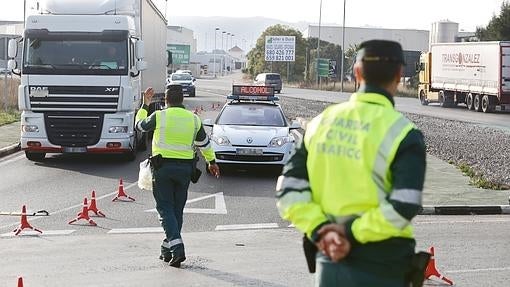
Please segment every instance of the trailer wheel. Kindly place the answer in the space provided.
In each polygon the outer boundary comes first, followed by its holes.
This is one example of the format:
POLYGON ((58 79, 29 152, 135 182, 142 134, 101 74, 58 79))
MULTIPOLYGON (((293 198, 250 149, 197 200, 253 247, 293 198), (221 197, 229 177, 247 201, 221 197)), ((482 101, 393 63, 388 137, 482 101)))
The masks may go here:
POLYGON ((441 90, 440 92, 439 90, 438 99, 439 103, 441 107, 445 108, 447 104, 446 103, 446 98, 445 94, 443 90, 441 90))
POLYGON ((452 93, 451 92, 447 92, 443 90, 442 90, 440 91, 439 92, 439 102, 441 107, 448 108, 454 106, 454 97, 452 93))
POLYGON ((466 98, 466 103, 468 111, 469 110, 473 110, 474 106, 473 108, 473 97, 472 93, 469 93, 466 98))
POLYGON ((484 95, 482 99, 481 108, 484 113, 488 113, 493 111, 494 110, 494 106, 491 99, 493 97, 486 95, 484 95))
POLYGON ((481 100, 481 96, 478 94, 476 94, 474 98, 473 105, 474 111, 479 111, 477 112, 481 111, 482 105, 481 100))
POLYGON ((421 104, 425 106, 429 104, 428 100, 425 97, 425 93, 422 91, 420 91, 420 95, 419 97, 421 104))

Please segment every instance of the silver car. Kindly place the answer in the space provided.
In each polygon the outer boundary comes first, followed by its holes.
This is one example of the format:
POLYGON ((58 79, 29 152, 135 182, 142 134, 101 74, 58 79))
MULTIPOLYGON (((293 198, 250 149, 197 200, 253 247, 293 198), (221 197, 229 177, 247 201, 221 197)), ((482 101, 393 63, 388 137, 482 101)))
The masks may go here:
POLYGON ((215 153, 217 163, 222 164, 251 164, 274 165, 284 165, 288 159, 290 155, 296 140, 300 140, 302 136, 298 131, 300 127, 299 123, 295 122, 289 124, 285 117, 281 108, 278 104, 273 101, 250 101, 233 100, 225 105, 214 122, 210 119, 204 120, 204 126, 212 127, 210 134, 213 149, 215 153))
POLYGON ((269 86, 274 88, 275 92, 280 93, 281 93, 282 87, 282 82, 280 74, 276 73, 261 73, 256 76, 255 81, 254 81, 256 85, 269 86))

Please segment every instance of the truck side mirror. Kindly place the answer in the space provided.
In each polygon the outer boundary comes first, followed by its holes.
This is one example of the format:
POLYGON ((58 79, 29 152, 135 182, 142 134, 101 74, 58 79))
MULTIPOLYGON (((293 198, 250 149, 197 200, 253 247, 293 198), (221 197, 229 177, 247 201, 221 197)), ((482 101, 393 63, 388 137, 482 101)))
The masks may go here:
POLYGON ((136 62, 136 69, 139 71, 143 71, 147 69, 147 63, 146 61, 142 61, 140 60, 136 62))
POLYGON ((138 40, 135 44, 135 57, 138 59, 143 59, 144 57, 144 42, 142 40, 138 40))
POLYGON ((18 44, 16 39, 10 39, 8 43, 8 57, 11 58, 15 58, 17 56, 18 48, 18 44))
POLYGON ((12 59, 8 60, 7 66, 8 70, 12 71, 13 70, 17 68, 17 64, 16 60, 12 59))

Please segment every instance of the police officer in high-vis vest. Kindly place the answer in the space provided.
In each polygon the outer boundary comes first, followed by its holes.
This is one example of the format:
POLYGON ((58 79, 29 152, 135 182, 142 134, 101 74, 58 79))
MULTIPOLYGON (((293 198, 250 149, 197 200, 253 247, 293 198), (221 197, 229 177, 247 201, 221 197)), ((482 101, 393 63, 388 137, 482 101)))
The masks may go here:
POLYGON ((408 273, 414 253, 415 243, 411 220, 419 211, 421 207, 426 160, 425 144, 422 134, 413 124, 394 108, 394 98, 403 70, 404 59, 401 45, 393 41, 371 40, 361 44, 354 67, 355 76, 361 87, 347 102, 330 106, 308 123, 302 143, 297 144, 293 155, 285 166, 277 184, 277 206, 282 217, 289 220, 317 246, 316 259, 316 286, 381 287, 394 287, 409 286, 408 273))
POLYGON ((148 105, 151 101, 154 94, 153 89, 149 88, 145 91, 143 107, 139 110, 136 116, 136 128, 142 132, 154 131, 152 142, 152 158, 151 163, 153 171, 153 193, 156 203, 156 207, 166 236, 161 246, 161 254, 160 258, 172 266, 177 267, 186 259, 183 241, 181 237, 181 232, 183 221, 183 211, 187 198, 187 192, 195 166, 194 162, 195 154, 195 147, 199 148, 207 163, 210 173, 219 178, 219 168, 215 161, 215 156, 206 133, 198 116, 184 108, 182 88, 180 85, 169 85, 166 91, 165 98, 167 108, 160 111, 156 111, 148 117, 148 105))

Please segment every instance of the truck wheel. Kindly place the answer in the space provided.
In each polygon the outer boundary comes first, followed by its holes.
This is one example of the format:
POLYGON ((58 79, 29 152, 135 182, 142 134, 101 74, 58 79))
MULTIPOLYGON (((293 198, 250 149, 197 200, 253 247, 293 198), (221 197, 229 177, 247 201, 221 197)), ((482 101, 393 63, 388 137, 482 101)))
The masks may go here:
POLYGON ((494 110, 494 106, 491 99, 491 96, 485 95, 482 98, 481 108, 484 113, 488 113, 493 111, 494 110))
POLYGON ((474 106, 473 108, 473 97, 472 93, 469 93, 466 97, 466 101, 467 109, 469 110, 473 110, 474 106))
POLYGON ((425 97, 425 93, 422 91, 420 91, 420 97, 419 95, 420 103, 425 106, 429 104, 428 100, 425 97))
POLYGON ((442 90, 440 91, 439 92, 438 97, 439 103, 441 107, 445 108, 449 107, 449 99, 447 98, 447 94, 442 90))
POLYGON ((46 153, 41 153, 25 151, 25 155, 28 160, 38 162, 42 162, 44 160, 46 153))
POLYGON ((473 105, 474 112, 475 111, 481 111, 481 106, 482 108, 481 101, 481 96, 478 94, 476 94, 474 98, 473 105))

